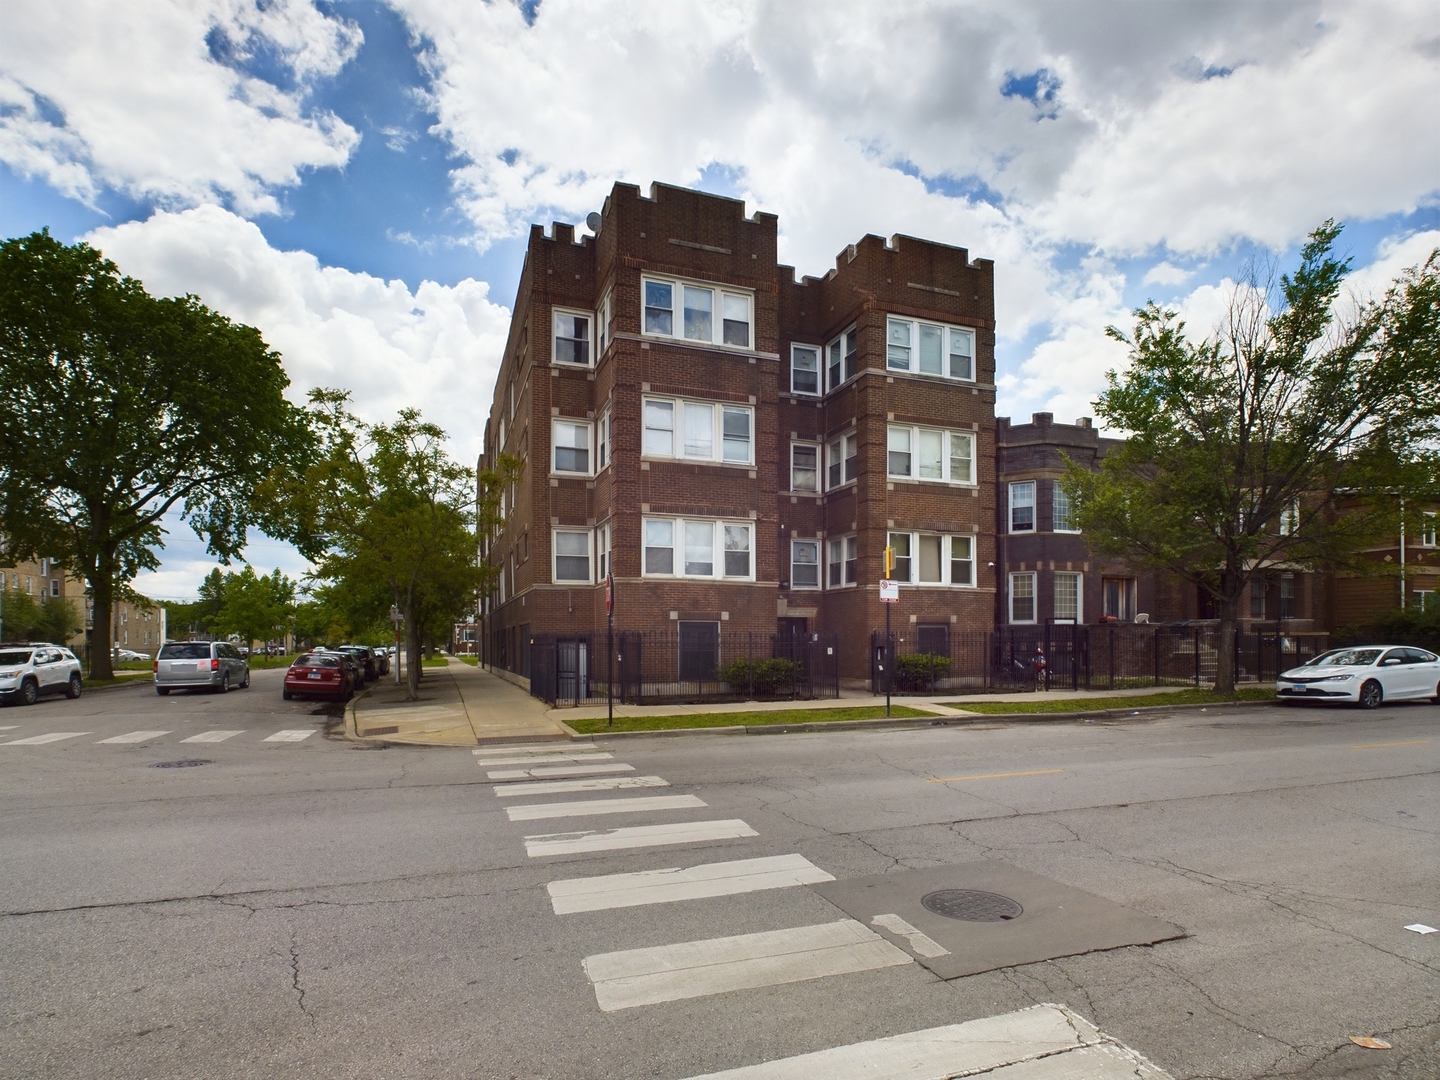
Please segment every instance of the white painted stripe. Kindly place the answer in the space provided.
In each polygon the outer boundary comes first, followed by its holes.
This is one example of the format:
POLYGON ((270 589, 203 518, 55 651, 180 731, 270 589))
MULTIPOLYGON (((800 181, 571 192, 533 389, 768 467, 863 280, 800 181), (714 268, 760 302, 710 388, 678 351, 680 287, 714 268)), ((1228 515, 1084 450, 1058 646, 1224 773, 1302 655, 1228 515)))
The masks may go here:
MULTIPOLYGON (((982 1073, 997 1076, 1023 1075, 1026 1080, 1036 1077, 1056 1080, 1063 1075, 1075 1080, 1109 1075, 1088 1071, 1034 1072, 1048 1062, 1075 1064, 1072 1054, 1087 1053, 1099 1048, 1120 1050, 1113 1044, 1101 1044, 1102 1035, 1091 1024, 1062 1006, 1045 1004, 1002 1015, 819 1051, 748 1067, 697 1076, 689 1080, 829 1080, 939 1080, 982 1073), (1000 1074, 990 1071, 1025 1062, 1034 1062, 1033 1067, 1000 1074)), ((1134 1055, 1128 1075, 1163 1080, 1164 1074, 1158 1070, 1139 1072, 1136 1065, 1143 1060, 1134 1055)))
POLYGON ((0 727, 0 731, 15 730, 19 728, 19 725, 5 725, 0 727))
POLYGON ((179 740, 183 743, 218 743, 243 733, 244 729, 237 730, 212 730, 179 740))
POLYGON ((147 731, 141 730, 101 740, 96 744, 125 744, 142 742, 168 734, 170 732, 165 730, 147 731))
POLYGON ((908 922, 896 914, 883 914, 872 917, 871 923, 882 927, 898 936, 906 938, 912 951, 920 956, 931 958, 950 954, 948 950, 908 922))
POLYGON ((504 765, 522 765, 526 766, 572 762, 577 763, 606 760, 613 760, 613 753, 559 753, 551 755, 507 756, 477 759, 475 763, 481 767, 504 765))
POLYGON ((11 746, 40 745, 61 741, 89 734, 91 732, 53 732, 16 740, 0 745, 11 746))
POLYGON ((799 854, 782 855, 700 865, 684 869, 674 868, 550 882, 547 888, 556 914, 610 909, 745 893, 832 881, 832 875, 815 866, 799 854))
POLYGON ((494 791, 497 797, 506 798, 515 796, 638 788, 652 788, 669 786, 669 782, 658 776, 617 776, 570 780, 556 780, 528 783, 496 784, 494 791))
POLYGON ((525 836, 527 855, 531 857, 574 854, 699 842, 758 836, 757 832, 741 819, 728 819, 618 828, 614 829, 525 836))
POLYGON ((314 729, 283 729, 267 737, 261 741, 272 742, 297 742, 302 741, 314 733, 314 729))
POLYGON ((505 808, 510 821, 517 821, 682 809, 705 807, 707 803, 693 795, 671 795, 665 796, 634 797, 513 806, 505 808))
POLYGON ((832 923, 603 954, 585 958, 583 965, 594 986, 597 1002, 604 1012, 737 990, 803 981, 912 963, 912 958, 858 922, 846 919, 832 923))
POLYGON ((487 773, 488 779, 499 781, 554 777, 570 777, 636 771, 633 765, 617 763, 606 765, 572 765, 572 766, 491 771, 487 773))
POLYGON ((590 751, 596 749, 593 743, 566 742, 566 743, 532 744, 501 745, 497 746, 489 745, 473 749, 471 754, 481 757, 500 754, 561 754, 590 751))

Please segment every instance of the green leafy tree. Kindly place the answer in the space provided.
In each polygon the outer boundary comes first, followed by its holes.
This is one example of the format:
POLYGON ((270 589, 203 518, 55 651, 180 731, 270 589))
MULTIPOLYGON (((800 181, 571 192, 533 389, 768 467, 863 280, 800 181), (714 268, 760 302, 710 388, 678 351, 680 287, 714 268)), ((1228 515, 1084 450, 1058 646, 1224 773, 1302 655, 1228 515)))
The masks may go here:
MULTIPOLYGON (((93 626, 108 627, 116 594, 142 570, 156 568, 164 536, 162 517, 176 508, 214 554, 226 560, 241 552, 250 524, 284 536, 286 526, 251 498, 256 483, 280 465, 299 469, 313 447, 304 412, 283 397, 288 381, 278 357, 256 331, 209 310, 196 297, 156 298, 83 242, 65 247, 44 231, 0 244, 0 381, 8 398, 0 416, 0 518, 10 559, 46 554, 84 575, 93 604, 93 626)), ((110 675, 110 649, 91 645, 90 662, 96 678, 110 675)))
POLYGON ((1310 235, 1297 270, 1274 284, 1252 280, 1236 290, 1224 325, 1205 341, 1192 340, 1176 313, 1151 304, 1137 311, 1133 336, 1110 327, 1109 334, 1131 347, 1129 368, 1109 374, 1109 386, 1094 406, 1110 427, 1128 433, 1128 440, 1093 473, 1072 463, 1065 479, 1079 526, 1096 552, 1181 576, 1211 594, 1220 616, 1216 690, 1234 689, 1234 645, 1239 601, 1251 578, 1278 566, 1366 570, 1365 548, 1395 533, 1402 504, 1414 511, 1435 493, 1433 452, 1440 413, 1440 253, 1398 278, 1382 297, 1341 318, 1340 290, 1350 264, 1333 253, 1340 227, 1328 221, 1310 235))
POLYGON ((0 640, 33 640, 66 644, 84 628, 76 604, 68 598, 44 595, 38 598, 22 591, 0 587, 4 591, 0 598, 0 640))
POLYGON ((256 641, 267 641, 284 633, 295 611, 295 583, 277 568, 271 575, 259 576, 248 564, 241 571, 227 575, 223 582, 222 605, 215 621, 216 630, 225 635, 238 635, 248 648, 256 641))

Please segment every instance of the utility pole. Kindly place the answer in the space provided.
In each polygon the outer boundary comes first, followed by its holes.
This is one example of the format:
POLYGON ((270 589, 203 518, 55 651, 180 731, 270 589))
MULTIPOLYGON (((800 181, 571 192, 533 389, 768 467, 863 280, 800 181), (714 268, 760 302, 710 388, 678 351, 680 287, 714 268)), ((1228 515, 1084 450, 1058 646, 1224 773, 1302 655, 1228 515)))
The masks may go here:
POLYGON ((613 662, 614 658, 613 637, 614 592, 613 573, 607 573, 605 595, 605 603, 607 619, 607 726, 613 726, 613 662))
POLYGON ((894 548, 887 544, 884 550, 884 578, 880 585, 880 599, 885 605, 886 616, 885 659, 884 666, 886 690, 886 718, 891 717, 891 699, 893 682, 894 648, 891 624, 893 603, 898 602, 898 583, 893 581, 894 556, 894 548))

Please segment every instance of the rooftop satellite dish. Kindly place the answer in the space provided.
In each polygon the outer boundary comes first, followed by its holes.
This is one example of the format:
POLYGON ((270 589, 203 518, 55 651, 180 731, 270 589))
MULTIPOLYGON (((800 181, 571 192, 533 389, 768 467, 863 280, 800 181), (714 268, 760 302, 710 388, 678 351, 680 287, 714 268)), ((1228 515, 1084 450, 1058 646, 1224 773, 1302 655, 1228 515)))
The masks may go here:
POLYGON ((597 233, 601 223, 601 215, 597 212, 592 212, 587 215, 586 222, 587 227, 593 232, 597 233))

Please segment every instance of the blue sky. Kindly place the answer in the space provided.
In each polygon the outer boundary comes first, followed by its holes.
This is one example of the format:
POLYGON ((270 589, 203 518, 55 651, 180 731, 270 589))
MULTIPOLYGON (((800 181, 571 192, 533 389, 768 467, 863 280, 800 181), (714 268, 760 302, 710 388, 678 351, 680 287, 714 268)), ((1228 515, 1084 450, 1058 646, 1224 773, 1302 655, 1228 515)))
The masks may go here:
MULTIPOLYGON (((46 226, 65 241, 86 237, 157 293, 195 292, 216 308, 259 327, 284 356, 294 386, 343 385, 375 420, 413 404, 447 427, 457 456, 475 454, 531 222, 582 221, 615 182, 689 184, 779 215, 782 259, 817 275, 860 234, 906 232, 964 246, 996 262, 1000 414, 1081 416, 1123 353, 1102 332, 1148 298, 1179 307, 1201 329, 1220 313, 1227 285, 1255 258, 1291 263, 1306 232, 1328 216, 1344 220, 1357 291, 1372 291, 1440 243, 1440 121, 1413 103, 1440 100, 1440 38, 1427 3, 1213 2, 1050 4, 1040 0, 900 4, 745 0, 701 6, 646 0, 247 2, 136 0, 122 11, 92 0, 24 0, 10 7, 0 49, 0 233, 13 237, 46 226)), ((178 521, 160 571, 136 583, 156 596, 189 597, 213 562, 178 521)), ((256 536, 248 558, 299 575, 304 563, 286 546, 256 536)))

